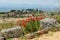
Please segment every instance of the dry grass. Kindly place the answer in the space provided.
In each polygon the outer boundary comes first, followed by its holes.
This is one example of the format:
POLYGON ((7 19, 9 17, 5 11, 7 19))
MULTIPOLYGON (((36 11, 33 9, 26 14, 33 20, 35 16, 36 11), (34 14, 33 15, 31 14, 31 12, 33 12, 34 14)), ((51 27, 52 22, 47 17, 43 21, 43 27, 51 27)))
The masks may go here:
POLYGON ((1 19, 0 17, 0 31, 3 29, 10 28, 16 26, 16 22, 19 20, 25 19, 24 20, 27 18, 11 18, 1 19))

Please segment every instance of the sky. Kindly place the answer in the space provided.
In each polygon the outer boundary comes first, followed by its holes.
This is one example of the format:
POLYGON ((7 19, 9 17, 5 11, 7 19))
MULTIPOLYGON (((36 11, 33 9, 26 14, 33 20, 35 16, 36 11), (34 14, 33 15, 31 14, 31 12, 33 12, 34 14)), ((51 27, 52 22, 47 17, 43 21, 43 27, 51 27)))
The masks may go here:
POLYGON ((60 3, 59 4, 59 0, 0 0, 0 11, 4 11, 12 9, 23 9, 27 8, 25 9, 30 8, 36 8, 47 9, 51 9, 58 8, 60 3))

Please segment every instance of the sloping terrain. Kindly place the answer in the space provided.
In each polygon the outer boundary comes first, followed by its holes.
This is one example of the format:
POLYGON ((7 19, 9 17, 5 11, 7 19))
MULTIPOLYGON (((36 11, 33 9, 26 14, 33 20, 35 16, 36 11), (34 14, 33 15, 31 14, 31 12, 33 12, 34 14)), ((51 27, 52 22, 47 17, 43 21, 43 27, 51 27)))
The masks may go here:
POLYGON ((47 34, 45 34, 39 37, 32 39, 33 40, 60 40, 60 31, 56 31, 58 32, 50 32, 47 34))

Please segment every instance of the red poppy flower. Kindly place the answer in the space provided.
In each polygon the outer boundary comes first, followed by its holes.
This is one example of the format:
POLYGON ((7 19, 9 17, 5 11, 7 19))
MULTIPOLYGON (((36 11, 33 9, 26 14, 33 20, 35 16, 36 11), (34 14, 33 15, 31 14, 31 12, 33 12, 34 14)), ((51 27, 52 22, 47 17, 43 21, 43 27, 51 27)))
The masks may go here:
POLYGON ((30 22, 30 18, 29 18, 25 20, 27 21, 25 22, 30 22))
POLYGON ((30 20, 32 20, 32 17, 30 17, 30 20))
POLYGON ((35 16, 36 20, 40 20, 40 18, 36 17, 35 16))
POLYGON ((26 21, 24 20, 22 20, 22 25, 25 29, 26 25, 26 21))
POLYGON ((35 17, 33 17, 32 20, 33 22, 36 21, 35 17))

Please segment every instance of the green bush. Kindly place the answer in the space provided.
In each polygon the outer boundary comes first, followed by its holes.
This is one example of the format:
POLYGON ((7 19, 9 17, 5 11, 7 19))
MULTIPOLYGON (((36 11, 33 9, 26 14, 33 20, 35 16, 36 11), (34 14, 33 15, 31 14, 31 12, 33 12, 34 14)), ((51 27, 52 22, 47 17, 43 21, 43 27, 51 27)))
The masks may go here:
POLYGON ((30 23, 26 23, 26 27, 25 30, 28 34, 30 32, 34 32, 38 30, 39 30, 40 26, 40 23, 37 19, 36 21, 33 22, 33 21, 28 22, 30 23))
POLYGON ((56 19, 60 24, 60 15, 58 15, 57 14, 56 19))

